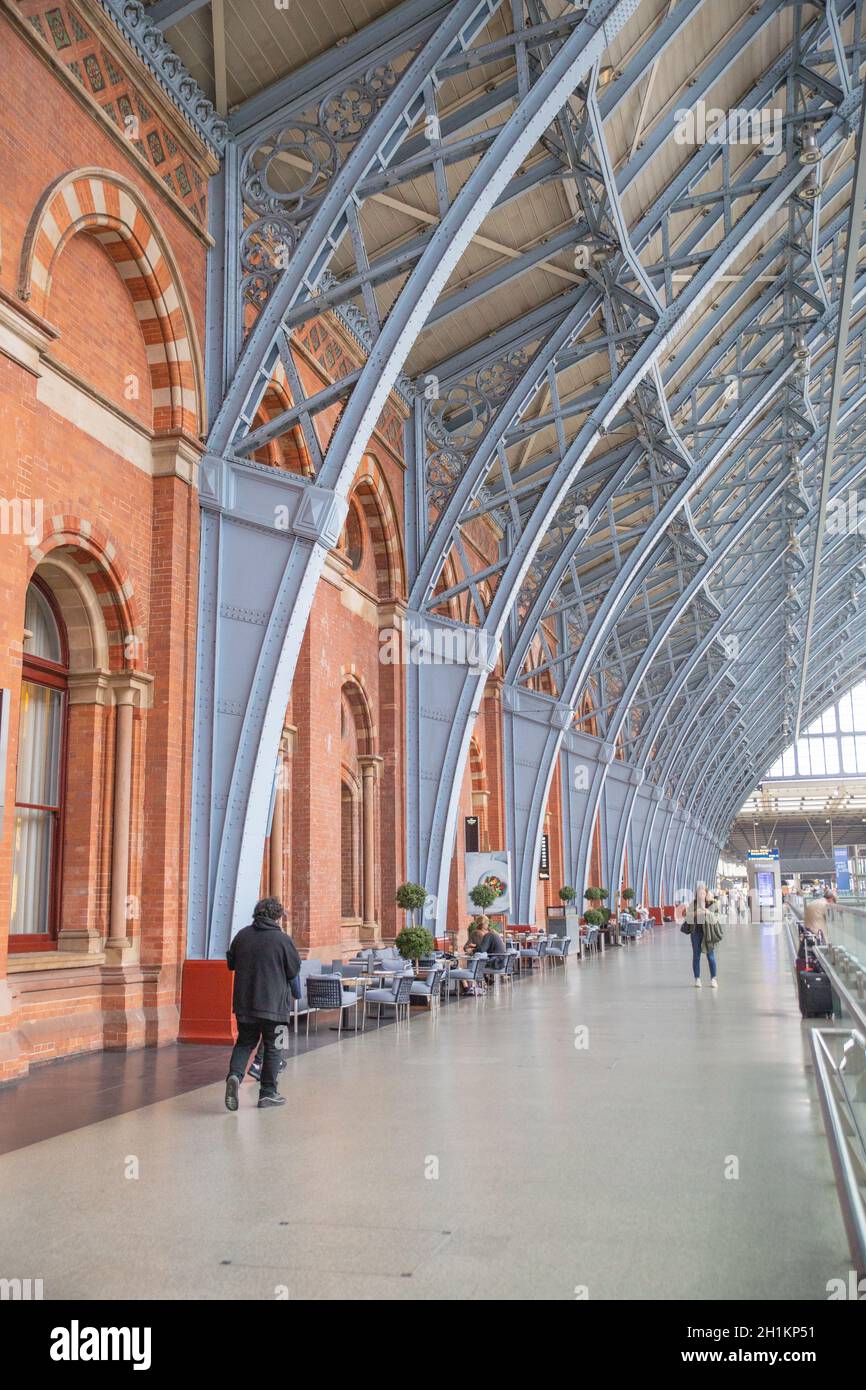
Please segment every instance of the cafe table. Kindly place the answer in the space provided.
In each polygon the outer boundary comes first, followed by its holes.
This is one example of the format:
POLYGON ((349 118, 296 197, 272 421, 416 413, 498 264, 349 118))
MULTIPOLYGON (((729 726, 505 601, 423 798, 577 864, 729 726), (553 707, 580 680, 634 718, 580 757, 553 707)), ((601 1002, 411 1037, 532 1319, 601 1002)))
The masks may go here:
MULTIPOLYGON (((374 982, 373 975, 366 974, 345 978, 344 987, 351 992, 356 992, 362 995, 358 1002, 357 1008, 361 1010, 361 1023, 359 1029, 356 1011, 356 1020, 354 1024, 344 1023, 342 1031, 364 1031, 366 1009, 365 992, 374 982)), ((330 1031, 339 1031, 338 1025, 330 1025, 330 1031)))

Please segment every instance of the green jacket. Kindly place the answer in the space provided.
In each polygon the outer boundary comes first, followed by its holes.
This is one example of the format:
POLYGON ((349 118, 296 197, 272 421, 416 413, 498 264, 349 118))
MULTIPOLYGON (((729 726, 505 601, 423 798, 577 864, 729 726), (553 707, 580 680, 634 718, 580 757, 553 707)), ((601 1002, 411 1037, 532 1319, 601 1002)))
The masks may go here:
POLYGON ((692 933, 700 929, 703 933, 702 944, 702 951, 707 952, 714 949, 723 939, 723 931, 720 916, 714 907, 699 909, 694 901, 690 904, 691 928, 692 933), (703 923, 695 920, 699 913, 703 918, 703 923))

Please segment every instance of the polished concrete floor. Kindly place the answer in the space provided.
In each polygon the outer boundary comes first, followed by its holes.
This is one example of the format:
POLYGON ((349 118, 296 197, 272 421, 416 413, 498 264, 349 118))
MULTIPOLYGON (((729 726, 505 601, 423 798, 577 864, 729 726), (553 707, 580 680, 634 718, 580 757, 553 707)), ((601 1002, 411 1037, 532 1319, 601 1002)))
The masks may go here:
POLYGON ((689 943, 670 926, 645 941, 443 1011, 438 1021, 426 1016, 293 1057, 281 1084, 291 1103, 279 1111, 258 1112, 253 1087, 245 1087, 238 1115, 223 1110, 221 1083, 209 1084, 11 1152, 0 1158, 0 1276, 43 1278, 46 1298, 647 1299, 825 1299, 827 1279, 848 1273, 849 1260, 825 1142, 807 1066, 806 1026, 800 1021, 784 939, 743 926, 729 928, 720 953, 720 990, 691 987, 689 943))

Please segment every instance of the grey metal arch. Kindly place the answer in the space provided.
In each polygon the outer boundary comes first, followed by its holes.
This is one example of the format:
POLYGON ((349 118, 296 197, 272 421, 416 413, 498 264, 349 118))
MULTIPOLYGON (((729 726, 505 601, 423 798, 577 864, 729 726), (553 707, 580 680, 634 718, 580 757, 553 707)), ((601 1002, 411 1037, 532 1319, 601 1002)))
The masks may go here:
MULTIPOLYGON (((618 846, 618 851, 620 862, 621 858, 622 845, 618 846)), ((621 836, 621 839, 623 839, 627 829, 623 828, 621 836)), ((632 793, 632 804, 634 800, 634 793, 632 793)))
POLYGON ((201 626, 209 646, 200 664, 196 752, 197 780, 192 865, 191 947, 218 952, 242 915, 257 875, 282 711, 287 702, 294 666, 324 556, 340 532, 349 485, 373 427, 409 349, 467 242, 541 133, 636 6, 636 0, 596 0, 538 76, 426 244, 359 375, 313 484, 299 490, 291 481, 258 478, 255 466, 226 457, 226 450, 241 443, 280 354, 280 337, 286 313, 303 293, 310 294, 334 244, 354 193, 391 139, 391 153, 420 108, 416 105, 432 74, 473 20, 477 29, 490 7, 457 3, 405 73, 332 184, 252 329, 214 424, 204 471, 204 502, 213 519, 203 540, 204 576, 201 626), (241 495, 248 511, 239 521, 263 531, 275 505, 289 511, 288 537, 266 557, 268 608, 251 604, 245 591, 237 603, 219 599, 220 588, 233 583, 224 570, 222 533, 229 529, 241 495), (252 669, 226 671, 215 650, 223 645, 226 612, 231 623, 250 610, 265 633, 252 669), (232 693, 212 699, 218 675, 232 693), (276 502, 281 487, 289 496, 276 502))
MULTIPOLYGON (((725 756, 699 799, 695 816, 706 814, 714 799, 723 796, 721 813, 717 813, 721 827, 727 832, 740 803, 730 806, 740 795, 740 787, 746 783, 746 794, 760 777, 768 759, 772 760, 774 750, 785 748, 785 736, 780 734, 777 719, 771 709, 751 729, 744 731, 738 743, 732 743, 725 751, 725 756), (746 753, 746 765, 737 772, 733 765, 746 753)), ((840 691, 851 687, 843 683, 848 678, 842 674, 854 661, 862 665, 864 658, 864 635, 861 631, 854 640, 848 632, 847 623, 838 621, 839 613, 837 608, 835 625, 830 618, 823 624, 832 628, 826 635, 820 655, 824 658, 817 663, 816 675, 833 680, 834 686, 840 681, 840 691), (839 664, 837 648, 841 638, 854 642, 844 663, 839 664)), ((809 719, 815 719, 826 706, 827 694, 821 688, 810 694, 809 719)))
MULTIPOLYGON (((444 771, 439 784, 439 796, 432 815, 433 826, 445 828, 441 832, 431 835, 430 856, 427 861, 429 868, 440 871, 438 881, 442 882, 443 858, 450 848, 456 800, 468 736, 466 732, 480 696, 480 684, 478 680, 467 679, 458 701, 449 709, 451 736, 449 743, 436 745, 437 762, 441 762, 444 771)), ((501 635, 501 625, 513 602, 513 592, 521 577, 521 544, 527 532, 510 551, 511 557, 505 567, 496 595, 485 618, 485 624, 497 638, 501 635)), ((583 439, 579 436, 564 457, 561 468, 567 469, 573 458, 580 467, 580 449, 586 438, 585 433, 583 439)), ((832 119, 824 129, 829 138, 834 136, 832 119)), ((548 502, 558 474, 554 474, 554 484, 549 484, 546 495, 548 502)), ((545 528, 549 521, 549 511, 540 524, 545 528)), ((591 418, 597 417, 603 411, 603 404, 591 418)), ((544 510, 543 501, 536 509, 536 514, 544 510)), ((554 495, 554 506, 562 497, 554 495)), ((520 914, 524 916, 524 907, 521 903, 520 914)))
MULTIPOLYGON (((834 549, 833 560, 838 562, 844 549, 853 550, 845 564, 834 570, 824 592, 829 593, 851 574, 863 581, 863 554, 845 538, 834 549)), ((674 789, 674 801, 678 799, 689 782, 696 786, 697 779, 692 770, 698 761, 704 744, 715 728, 715 722, 697 745, 681 775, 680 789, 674 789)), ((694 719, 683 721, 680 733, 668 756, 667 771, 662 773, 661 781, 665 781, 679 746, 688 741, 694 719)), ((744 648, 743 661, 748 660, 751 648, 763 641, 763 628, 778 614, 771 612, 744 648)), ((770 647, 755 667, 755 677, 759 676, 768 660, 771 664, 777 653, 775 647, 770 647)), ((846 594, 836 604, 824 624, 830 623, 847 607, 848 599, 846 594)), ((849 486, 852 479, 861 477, 863 469, 860 465, 842 480, 840 490, 849 486)), ((697 813, 692 796, 683 807, 686 818, 694 819, 697 813)), ((670 720, 672 713, 672 702, 660 705, 665 720, 670 720)), ((697 707, 704 703, 705 693, 701 692, 694 702, 697 707)), ((778 713, 774 708, 768 718, 779 724, 778 713)), ((745 700, 754 698, 748 686, 742 693, 745 700)), ((737 691, 729 693, 728 704, 737 698, 737 691)), ((771 671, 768 684, 778 677, 771 671)), ((722 706, 716 717, 724 713, 726 706, 722 706)), ((715 682, 724 672, 718 672, 715 682)), ((750 594, 743 597, 748 602, 750 594)), ((754 589, 760 591, 759 583, 754 589)), ((716 790, 713 783, 712 794, 716 790)))
MULTIPOLYGON (((717 723, 727 712, 731 705, 742 697, 744 704, 758 703, 778 678, 778 666, 772 664, 776 659, 776 648, 771 646, 764 649, 765 629, 777 620, 777 612, 774 608, 765 617, 745 645, 743 652, 744 663, 752 657, 752 647, 764 653, 755 663, 752 675, 743 690, 729 692, 726 700, 718 708, 704 735, 699 741, 680 779, 681 790, 689 782, 694 765, 699 763, 704 746, 715 733, 717 723), (768 660, 771 665, 770 675, 763 686, 754 691, 752 684, 760 679, 768 660)), ((682 721, 679 733, 669 753, 660 781, 664 783, 680 746, 688 744, 698 713, 696 709, 690 717, 682 721)), ((639 862, 639 873, 645 867, 654 828, 658 806, 654 804, 645 835, 639 862)), ((856 554, 833 578, 831 588, 852 573, 863 573, 862 561, 856 554)), ((710 687, 718 685, 728 673, 722 667, 710 683, 710 687)), ((673 803, 677 804, 680 790, 676 790, 673 803)), ((693 705, 698 706, 702 701, 695 700, 693 705)))
MULTIPOLYGON (((854 547, 845 564, 833 572, 825 591, 830 592, 850 575, 863 576, 863 555, 854 547)), ((660 779, 665 782, 678 748, 689 739, 694 717, 683 722, 678 737, 669 753, 666 768, 660 779)), ((744 648, 744 660, 748 658, 750 648, 762 642, 764 627, 777 616, 777 611, 772 609, 744 648)), ((702 744, 699 744, 682 775, 681 784, 688 781, 692 768, 700 755, 702 744)), ((846 596, 837 603, 825 623, 829 624, 844 610, 848 601, 846 596)), ((862 466, 857 466, 843 479, 839 489, 848 487, 852 479, 862 475, 862 466)), ((847 537, 834 547, 834 551, 852 550, 847 537)), ((670 720, 673 705, 662 706, 664 720, 670 720)), ((755 666, 755 673, 759 674, 766 661, 766 656, 755 666)), ((687 815, 694 816, 694 807, 685 807, 687 815)), ((770 662, 775 654, 775 647, 769 649, 770 662)), ((778 716, 774 710, 772 717, 778 726, 778 716)), ((694 704, 699 705, 705 699, 702 695, 694 704)), ((728 696, 728 703, 735 698, 735 693, 728 696)), ((724 672, 720 671, 715 679, 715 684, 724 672)), ((681 794, 675 791, 675 800, 681 794)), ((760 589, 760 585, 755 585, 756 592, 760 589)), ((745 595, 745 602, 749 599, 750 595, 745 595)), ((712 734, 713 725, 707 733, 712 734)), ((770 681, 776 677, 771 673, 770 681)), ((750 694, 747 687, 745 694, 750 694)), ((724 705, 720 713, 724 713, 724 705)), ((831 634, 830 641, 834 640, 831 634)))
MULTIPOLYGON (((195 823, 192 860, 191 953, 220 952, 257 878, 279 730, 296 659, 325 552, 338 538, 351 479, 381 407, 453 266, 488 209, 505 196, 523 155, 564 105, 635 5, 595 2, 584 16, 560 22, 560 46, 521 93, 518 107, 490 143, 479 142, 480 163, 431 236, 421 238, 401 262, 410 274, 386 322, 377 328, 366 364, 346 391, 346 407, 313 482, 275 477, 245 459, 254 413, 280 352, 285 325, 329 302, 317 292, 336 241, 350 227, 353 203, 418 157, 410 130, 440 63, 473 59, 468 47, 494 5, 455 4, 442 15, 430 6, 414 6, 413 41, 422 45, 310 215, 285 273, 278 277, 242 350, 235 267, 226 265, 221 293, 228 323, 223 355, 225 397, 217 415, 203 472, 203 589, 196 745, 195 823), (254 539, 259 563, 254 583, 233 573, 254 539), (275 508, 287 513, 286 525, 274 526, 275 508)), ((792 168, 754 198, 698 273, 689 288, 654 324, 653 285, 643 287, 641 340, 629 365, 612 383, 541 494, 506 566, 484 628, 496 645, 506 630, 521 581, 559 506, 597 439, 665 347, 749 237, 753 237, 804 175, 792 168)), ((439 790, 413 837, 417 867, 443 899, 459 784, 473 715, 484 679, 473 675, 446 695, 457 714, 457 733, 447 741, 439 790)), ((598 103, 604 117, 700 5, 685 2, 672 10, 640 55, 598 103)), ((642 224, 645 233, 718 155, 705 152, 689 162, 642 224)), ((240 237, 242 220, 229 175, 245 152, 242 146, 226 154, 225 241, 240 237)), ((320 62, 315 72, 295 78, 284 110, 328 85, 320 62)), ((278 125, 282 113, 257 108, 234 124, 252 137, 278 125)), ((628 281, 641 278, 622 226, 618 292, 635 294, 628 281)), ((703 72, 693 100, 736 58, 735 45, 728 43, 703 72)), ((759 33, 780 7, 766 2, 749 19, 739 44, 759 33)), ((660 123, 635 165, 638 172, 672 127, 672 113, 660 123)), ((377 269, 360 265, 356 285, 366 298, 375 274, 393 273, 397 260, 377 269)), ((843 112, 824 123, 822 139, 830 149, 845 125, 843 112)), ((423 690, 411 688, 416 749, 425 705, 423 690)), ((763 91, 775 91, 786 65, 777 62, 764 81, 763 91)), ((803 28, 812 37, 823 35, 826 20, 820 15, 803 28)), ((418 557, 419 565, 445 558, 434 546, 418 557)), ((633 176, 627 169, 617 182, 620 194, 633 176)), ((705 223, 707 232, 723 215, 718 208, 705 223)), ((323 402, 312 400, 297 405, 313 413, 323 402)), ((353 43, 353 62, 370 57, 353 43)), ((388 44, 400 44, 392 25, 388 44)))
MULTIPOLYGON (((534 809, 535 817, 530 823, 531 829, 526 841, 525 854, 530 855, 535 849, 535 835, 546 800, 549 780, 563 734, 551 731, 546 752, 545 779, 538 778, 534 809)), ((584 818, 585 834, 580 861, 581 865, 585 863, 585 856, 594 813, 604 784, 605 772, 598 769, 592 797, 584 818)), ((572 704, 581 687, 579 683, 589 669, 589 662, 581 669, 578 661, 572 669, 564 694, 572 704)), ((621 618, 621 609, 603 613, 609 629, 621 618)), ((524 882, 532 884, 533 874, 525 874, 524 882)), ((658 646, 649 650, 647 661, 651 660, 658 646)), ((628 818, 624 815, 622 833, 624 837, 628 818)), ((860 287, 861 295, 866 288, 865 281, 860 287)), ((647 564, 653 563, 651 551, 647 564)), ((770 387, 770 395, 775 385, 774 381, 770 387)), ((706 473, 711 473, 712 469, 708 468, 706 473)), ((692 588, 700 588, 699 583, 692 588)))
MULTIPOLYGON (((751 769, 732 784, 723 811, 718 818, 718 835, 724 845, 724 840, 743 801, 755 785, 755 772, 751 769)), ((861 654, 856 664, 847 666, 844 676, 834 675, 834 679, 844 683, 836 686, 835 698, 862 680, 866 674, 866 659, 861 654)), ((768 734, 760 760, 765 766, 770 765, 784 748, 774 731, 768 734)), ((833 696, 825 695, 821 701, 815 701, 808 717, 815 720, 826 706, 825 701, 833 696)))
MULTIPOLYGON (((830 592, 850 575, 861 579, 864 568, 864 552, 855 542, 846 537, 834 547, 832 555, 835 565, 827 582, 826 592, 830 592)), ((765 693, 762 688, 756 701, 747 683, 745 692, 733 690, 717 711, 703 735, 692 748, 679 775, 680 788, 690 779, 694 782, 693 770, 701 755, 705 745, 714 732, 717 723, 732 703, 738 702, 741 694, 745 703, 758 704, 765 693)), ((700 691, 693 703, 694 712, 686 718, 680 718, 680 732, 671 749, 662 778, 667 781, 679 748, 688 744, 695 719, 705 703, 707 692, 700 691)), ((865 433, 861 424, 857 429, 852 431, 855 455, 858 461, 834 485, 834 495, 843 495, 863 474, 863 449, 859 442, 865 433)), ((865 397, 862 386, 847 403, 846 413, 855 426, 858 421, 860 404, 865 397)), ((779 646, 778 637, 775 645, 765 651, 753 670, 750 682, 760 677, 768 658, 774 659, 779 646)), ((746 644, 743 660, 757 639, 763 640, 763 630, 767 625, 766 618, 746 644)), ((773 716, 781 730, 782 722, 779 711, 773 708, 773 716)), ((847 602, 844 595, 836 609, 843 610, 847 602)), ((721 671, 712 684, 719 684, 721 671)))
MULTIPOLYGON (((740 598, 737 603, 708 634, 704 641, 676 677, 673 690, 665 693, 665 697, 659 701, 656 719, 647 736, 646 743, 646 753, 652 747, 659 728, 668 719, 674 706, 677 690, 683 686, 690 672, 698 666, 700 659, 718 635, 725 622, 736 615, 736 611, 747 603, 753 594, 760 591, 765 575, 760 576, 740 598)), ((604 780, 604 770, 593 788, 593 795, 586 818, 589 822, 597 811, 604 780)), ((845 477, 839 486, 840 490, 849 486, 852 479, 861 475, 863 469, 859 467, 845 477)), ((849 564, 849 569, 859 568, 862 563, 862 556, 856 552, 849 564)), ((787 550, 783 549, 777 552, 776 563, 784 559, 787 550)), ((834 575, 830 587, 838 583, 847 571, 840 575, 834 575)), ((766 573, 770 573, 774 567, 771 561, 767 566, 766 573)), ((584 844, 582 863, 586 862, 586 844, 584 844)), ((630 806, 625 813, 626 820, 630 810, 630 806)), ((850 406, 851 411, 857 406, 850 406)))

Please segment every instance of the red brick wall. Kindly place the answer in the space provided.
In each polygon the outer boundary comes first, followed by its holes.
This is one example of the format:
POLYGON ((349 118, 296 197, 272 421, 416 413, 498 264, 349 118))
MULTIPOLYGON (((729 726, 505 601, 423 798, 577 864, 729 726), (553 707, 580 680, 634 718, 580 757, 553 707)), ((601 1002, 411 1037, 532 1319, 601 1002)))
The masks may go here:
POLYGON ((48 320, 61 331, 52 356, 148 428, 153 422, 152 392, 145 345, 130 297, 102 246, 91 236, 84 234, 74 237, 61 253, 52 282, 47 309, 48 320))
MULTIPOLYGON (((20 362, 0 353, 0 496, 42 500, 44 556, 63 553, 81 567, 111 628, 107 665, 113 673, 134 668, 152 677, 150 706, 135 715, 132 771, 128 933, 138 940, 137 958, 103 964, 100 958, 60 970, 19 955, 7 978, 13 818, 24 600, 28 579, 41 558, 21 535, 0 536, 0 687, 10 690, 10 735, 0 856, 0 1081, 23 1074, 30 1062, 90 1048, 134 1046, 171 1039, 176 1029, 178 974, 185 929, 199 504, 194 489, 176 477, 155 478, 127 457, 136 425, 142 450, 154 421, 151 375, 142 330, 128 289, 106 249, 85 232, 60 247, 44 312, 56 333, 44 354, 85 387, 74 420, 37 398, 46 383, 20 362), (94 393, 119 407, 117 428, 127 441, 116 446, 94 435, 94 393)), ((142 170, 124 141, 115 141, 87 105, 42 58, 0 7, 0 159, 4 172, 1 292, 9 309, 27 316, 28 304, 17 294, 24 239, 47 187, 60 175, 85 166, 128 181, 171 255, 193 338, 203 336, 207 240, 142 170)), ((61 926, 105 934, 109 917, 115 714, 110 701, 71 705, 61 926)))

